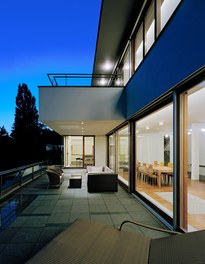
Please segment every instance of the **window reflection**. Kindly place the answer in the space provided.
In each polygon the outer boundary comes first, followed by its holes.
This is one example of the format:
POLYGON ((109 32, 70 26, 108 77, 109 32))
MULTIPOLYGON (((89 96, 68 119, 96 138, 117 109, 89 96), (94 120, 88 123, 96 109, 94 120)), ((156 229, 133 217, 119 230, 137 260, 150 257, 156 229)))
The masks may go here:
POLYGON ((129 133, 128 126, 125 127, 117 132, 117 171, 119 179, 125 184, 128 185, 129 183, 129 178, 128 180, 129 174, 129 133))

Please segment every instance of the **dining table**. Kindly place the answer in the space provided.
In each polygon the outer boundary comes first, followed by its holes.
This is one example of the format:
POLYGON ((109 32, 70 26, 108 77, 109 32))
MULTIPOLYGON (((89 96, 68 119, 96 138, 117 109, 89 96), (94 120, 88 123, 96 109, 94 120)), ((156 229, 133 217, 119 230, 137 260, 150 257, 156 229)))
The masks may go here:
POLYGON ((153 166, 153 170, 157 172, 157 177, 158 175, 157 179, 157 183, 159 188, 161 188, 161 178, 162 174, 171 173, 173 173, 173 168, 167 166, 163 166, 157 165, 158 166, 153 166))

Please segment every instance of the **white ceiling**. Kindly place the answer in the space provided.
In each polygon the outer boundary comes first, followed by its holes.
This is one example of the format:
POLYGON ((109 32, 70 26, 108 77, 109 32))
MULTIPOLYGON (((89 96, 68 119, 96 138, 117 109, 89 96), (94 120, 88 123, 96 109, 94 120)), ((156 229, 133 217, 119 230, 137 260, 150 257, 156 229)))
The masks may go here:
POLYGON ((122 123, 125 120, 101 120, 83 121, 78 121, 74 120, 76 121, 47 121, 45 122, 47 126, 48 126, 54 130, 61 135, 105 135, 113 129, 122 123))

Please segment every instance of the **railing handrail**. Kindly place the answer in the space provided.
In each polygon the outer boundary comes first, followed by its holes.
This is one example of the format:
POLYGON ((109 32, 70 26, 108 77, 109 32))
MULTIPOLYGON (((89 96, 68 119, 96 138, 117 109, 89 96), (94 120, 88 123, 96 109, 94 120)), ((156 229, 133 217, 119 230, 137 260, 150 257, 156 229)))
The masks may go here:
MULTIPOLYGON (((105 74, 91 74, 87 73, 83 74, 77 73, 48 73, 47 75, 50 82, 52 86, 59 86, 58 83, 57 79, 90 79, 92 84, 92 82, 93 80, 98 79, 106 79, 110 80, 114 78, 121 78, 121 75, 105 74)), ((110 83, 109 81, 105 86, 109 86, 109 82, 110 83)), ((92 85, 93 84, 89 85, 92 86, 92 85)))
POLYGON ((0 176, 14 172, 25 169, 31 167, 45 163, 47 161, 40 161, 42 162, 38 162, 30 164, 25 165, 11 169, 3 171, 0 172, 0 176))

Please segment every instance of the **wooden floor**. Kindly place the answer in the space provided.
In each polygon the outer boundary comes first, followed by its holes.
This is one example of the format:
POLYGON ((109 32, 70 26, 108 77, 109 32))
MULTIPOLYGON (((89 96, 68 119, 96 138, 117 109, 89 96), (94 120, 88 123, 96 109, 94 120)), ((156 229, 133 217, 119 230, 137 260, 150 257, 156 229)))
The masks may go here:
MULTIPOLYGON (((172 183, 168 185, 164 184, 160 189, 156 184, 151 184, 146 182, 142 180, 137 179, 137 181, 136 188, 137 192, 143 193, 148 196, 155 201, 159 203, 164 207, 170 211, 173 212, 173 204, 164 199, 157 195, 157 192, 173 192, 172 183)), ((188 193, 189 193, 205 201, 205 182, 199 181, 194 181, 189 179, 188 184, 188 193)), ((188 214, 188 225, 191 225, 193 228, 198 230, 205 229, 205 212, 204 210, 203 214, 188 214)), ((125 172, 123 176, 127 181, 128 178, 126 174, 125 176, 125 172)))

